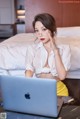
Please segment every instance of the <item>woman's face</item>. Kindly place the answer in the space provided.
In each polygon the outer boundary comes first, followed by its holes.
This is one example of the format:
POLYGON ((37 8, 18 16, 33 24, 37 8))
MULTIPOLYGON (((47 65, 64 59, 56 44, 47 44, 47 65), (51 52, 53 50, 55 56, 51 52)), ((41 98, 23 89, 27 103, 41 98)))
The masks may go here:
POLYGON ((37 21, 35 24, 35 34, 38 39, 45 44, 46 43, 50 41, 49 36, 50 32, 51 31, 46 28, 45 27, 40 21, 37 21))

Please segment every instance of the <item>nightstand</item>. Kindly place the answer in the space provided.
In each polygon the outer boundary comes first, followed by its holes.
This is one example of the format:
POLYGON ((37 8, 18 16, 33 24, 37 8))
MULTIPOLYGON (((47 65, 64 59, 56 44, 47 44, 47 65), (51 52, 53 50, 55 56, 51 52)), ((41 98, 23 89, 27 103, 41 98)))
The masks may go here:
POLYGON ((16 24, 17 32, 18 33, 25 33, 25 24, 16 24))

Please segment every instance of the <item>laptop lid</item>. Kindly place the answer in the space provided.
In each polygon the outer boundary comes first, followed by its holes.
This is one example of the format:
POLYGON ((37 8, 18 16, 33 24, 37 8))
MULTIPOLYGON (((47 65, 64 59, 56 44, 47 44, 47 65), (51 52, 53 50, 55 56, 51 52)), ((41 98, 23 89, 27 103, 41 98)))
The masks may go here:
POLYGON ((51 79, 32 78, 21 77, 7 76, 0 76, 1 84, 1 88, 3 100, 3 105, 4 109, 14 111, 26 113, 38 115, 53 117, 57 117, 58 115, 57 101, 56 86, 56 81, 54 78, 53 80, 51 79))

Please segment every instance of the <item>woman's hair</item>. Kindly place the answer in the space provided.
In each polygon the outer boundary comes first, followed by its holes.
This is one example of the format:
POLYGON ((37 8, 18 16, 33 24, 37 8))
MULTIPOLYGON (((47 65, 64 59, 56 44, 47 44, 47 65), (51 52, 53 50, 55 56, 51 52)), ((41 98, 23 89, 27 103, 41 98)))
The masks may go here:
POLYGON ((55 35, 57 31, 56 28, 56 24, 55 20, 53 16, 47 13, 41 13, 43 14, 39 14, 34 17, 33 26, 34 30, 35 28, 35 23, 38 21, 40 21, 45 27, 51 31, 53 37, 55 35))

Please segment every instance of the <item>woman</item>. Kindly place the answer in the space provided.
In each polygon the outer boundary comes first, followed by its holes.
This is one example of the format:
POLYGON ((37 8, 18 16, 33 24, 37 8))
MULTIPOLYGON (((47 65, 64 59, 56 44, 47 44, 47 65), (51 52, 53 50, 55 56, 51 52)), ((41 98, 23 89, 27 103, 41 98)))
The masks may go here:
POLYGON ((54 77, 57 81, 57 95, 60 96, 68 96, 68 92, 67 88, 63 82, 61 81, 65 79, 68 69, 69 71, 70 65, 70 50, 69 46, 66 45, 66 48, 65 45, 56 45, 54 35, 55 37, 56 31, 56 25, 54 17, 47 13, 42 13, 44 14, 39 14, 35 16, 33 23, 33 26, 35 34, 36 37, 39 42, 34 45, 30 45, 28 48, 26 60, 26 67, 25 76, 28 77, 32 77, 34 74, 35 72, 36 77, 43 78, 47 78, 54 79, 54 77))

